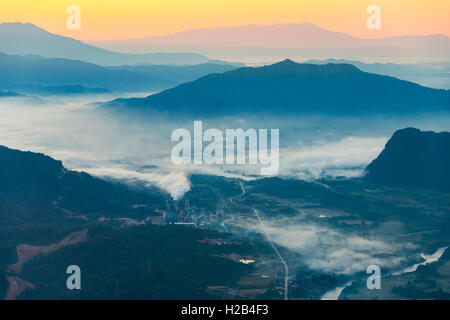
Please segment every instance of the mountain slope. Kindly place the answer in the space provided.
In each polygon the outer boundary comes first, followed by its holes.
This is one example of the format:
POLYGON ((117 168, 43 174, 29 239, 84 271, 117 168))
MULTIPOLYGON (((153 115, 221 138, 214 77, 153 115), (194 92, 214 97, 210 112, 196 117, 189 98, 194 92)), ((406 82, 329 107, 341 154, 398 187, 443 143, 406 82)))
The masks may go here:
POLYGON ((129 214, 134 215, 140 214, 130 206, 137 203, 151 203, 155 205, 164 201, 164 197, 158 191, 140 192, 135 192, 123 186, 109 183, 93 177, 86 173, 67 170, 60 162, 42 154, 15 150, 0 146, 0 229, 6 227, 20 227, 43 224, 48 225, 63 224, 66 219, 81 216, 86 218, 97 217, 101 215, 112 216, 129 214))
POLYGON ((95 47, 74 39, 50 33, 30 23, 2 23, 0 26, 0 51, 9 54, 13 54, 26 55, 30 54, 48 57, 61 58, 79 60, 106 66, 113 66, 129 64, 149 63, 156 64, 196 64, 208 62, 208 58, 202 55, 193 53, 162 53, 140 54, 128 54, 113 52, 95 47))
POLYGON ((14 84, 19 85, 32 84, 56 86, 67 85, 80 85, 95 88, 102 88, 110 90, 147 90, 145 91, 158 90, 170 87, 176 84, 172 81, 146 75, 123 70, 113 70, 93 64, 80 61, 56 58, 45 58, 38 56, 27 56, 9 55, 0 53, 0 87, 11 90, 20 90, 20 86, 13 87, 14 84))
POLYGON ((299 64, 288 59, 273 65, 256 68, 242 68, 220 74, 213 74, 145 98, 133 99, 119 99, 109 103, 108 106, 121 106, 194 115, 221 115, 270 113, 283 114, 311 113, 318 114, 349 114, 429 112, 441 110, 450 111, 450 91, 430 89, 413 83, 390 77, 362 72, 354 66, 346 64, 329 64, 325 65, 299 64))
POLYGON ((443 191, 450 192, 450 132, 445 132, 437 133, 429 131, 423 131, 413 128, 408 128, 396 131, 388 142, 382 152, 367 168, 368 173, 365 178, 370 182, 388 185, 400 185, 410 187, 418 187, 443 191))

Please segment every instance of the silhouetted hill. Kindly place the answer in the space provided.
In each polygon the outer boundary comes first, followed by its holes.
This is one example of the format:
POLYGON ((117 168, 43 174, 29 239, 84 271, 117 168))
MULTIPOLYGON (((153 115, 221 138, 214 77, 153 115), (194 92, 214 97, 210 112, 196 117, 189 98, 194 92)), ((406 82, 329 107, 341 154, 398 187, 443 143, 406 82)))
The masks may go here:
POLYGON ((227 115, 251 113, 296 114, 300 113, 333 114, 404 113, 427 112, 442 110, 450 111, 450 91, 430 89, 413 83, 390 77, 363 72, 350 64, 328 64, 324 65, 306 64, 298 64, 288 59, 272 65, 255 68, 242 68, 219 74, 208 75, 192 82, 183 84, 146 98, 134 99, 117 99, 107 105, 149 109, 189 115, 227 115))
MULTIPOLYGON (((157 90, 174 86, 176 83, 172 81, 146 75, 123 70, 113 70, 93 64, 75 60, 62 59, 56 58, 45 58, 38 56, 25 56, 9 55, 0 53, 0 88, 21 88, 26 89, 26 85, 35 84, 47 86, 83 86, 88 87, 122 91, 131 90, 144 90, 148 91, 157 90)), ((71 89, 67 87, 59 90, 60 94, 66 92, 71 89)), ((44 88, 43 93, 47 93, 50 91, 44 88)), ((53 91, 59 91, 55 87, 53 91)))
POLYGON ((131 190, 123 186, 110 183, 93 177, 86 173, 67 170, 60 162, 42 154, 15 150, 0 146, 0 227, 21 226, 33 224, 56 224, 61 223, 67 218, 78 216, 93 217, 99 217, 100 215, 113 216, 128 214, 134 215, 138 213, 130 207, 134 204, 139 203, 148 203, 157 204, 165 199, 158 191, 139 192, 131 190))
POLYGON ((71 38, 53 34, 30 23, 2 23, 0 26, 0 51, 9 54, 29 55, 27 54, 39 55, 45 57, 80 60, 105 66, 113 66, 129 64, 149 63, 156 64, 196 64, 208 62, 208 58, 202 55, 194 53, 164 53, 132 54, 120 53, 101 49, 71 38))
POLYGON ((450 192, 450 132, 445 132, 437 133, 429 131, 423 131, 413 128, 406 128, 395 132, 381 153, 367 168, 368 173, 365 178, 371 182, 380 184, 413 187, 438 190, 446 192, 450 192))

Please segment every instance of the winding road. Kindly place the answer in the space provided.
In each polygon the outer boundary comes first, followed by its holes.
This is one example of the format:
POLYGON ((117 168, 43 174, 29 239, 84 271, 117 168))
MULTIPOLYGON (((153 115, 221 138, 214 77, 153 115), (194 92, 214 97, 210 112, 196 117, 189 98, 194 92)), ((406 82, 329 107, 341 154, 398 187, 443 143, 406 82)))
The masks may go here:
POLYGON ((232 199, 237 198, 244 196, 246 194, 246 190, 242 182, 240 182, 240 188, 241 186, 242 193, 236 196, 233 196, 229 198, 230 202, 237 206, 240 206, 232 199))

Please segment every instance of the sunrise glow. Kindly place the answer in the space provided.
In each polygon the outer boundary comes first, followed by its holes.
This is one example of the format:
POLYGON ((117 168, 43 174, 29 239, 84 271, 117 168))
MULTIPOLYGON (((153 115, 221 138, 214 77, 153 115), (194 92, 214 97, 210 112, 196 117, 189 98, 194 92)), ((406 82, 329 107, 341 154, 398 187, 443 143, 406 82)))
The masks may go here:
POLYGON ((450 35, 450 22, 448 18, 450 10, 450 2, 446 0, 423 1, 415 0, 344 0, 340 1, 328 0, 305 1, 301 0, 250 0, 246 1, 236 0, 170 0, 160 1, 130 0, 126 1, 108 0, 2 0, 0 4, 0 22, 31 22, 51 32, 85 40, 102 40, 140 37, 165 34, 189 29, 256 24, 295 23, 309 22, 333 31, 349 33, 354 36, 371 38, 393 36, 405 34, 422 35, 441 33, 450 35), (82 28, 78 30, 67 30, 66 25, 67 16, 66 9, 72 4, 79 5, 82 13, 82 28), (378 5, 382 11, 382 30, 369 30, 366 26, 367 15, 366 8, 370 5, 378 5))

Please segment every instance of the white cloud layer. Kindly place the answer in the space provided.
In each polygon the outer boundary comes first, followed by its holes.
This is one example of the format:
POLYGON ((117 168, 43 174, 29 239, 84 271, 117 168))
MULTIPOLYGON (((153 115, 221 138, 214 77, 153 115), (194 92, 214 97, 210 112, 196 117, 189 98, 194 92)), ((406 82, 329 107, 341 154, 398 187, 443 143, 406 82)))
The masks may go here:
MULTIPOLYGON (((175 166, 170 159, 170 153, 173 145, 170 140, 171 132, 178 127, 192 129, 193 121, 139 117, 124 113, 120 115, 87 104, 99 98, 94 96, 86 98, 80 97, 68 99, 54 98, 50 103, 38 104, 31 104, 30 100, 10 99, 0 99, 0 144, 13 148, 41 152, 63 161, 64 165, 70 169, 83 169, 95 175, 119 179, 129 183, 142 183, 156 186, 166 191, 176 198, 180 197, 190 188, 188 178, 190 173, 201 173, 249 180, 258 178, 260 171, 259 165, 233 165, 211 166, 205 165, 175 166)), ((276 128, 280 129, 280 165, 279 176, 303 179, 312 179, 341 176, 354 177, 364 175, 364 168, 379 154, 391 133, 400 127, 415 125, 424 129, 433 129, 430 124, 439 129, 448 125, 448 118, 442 117, 432 120, 424 118, 409 119, 331 119, 325 120, 319 117, 301 117, 297 119, 262 119, 256 116, 251 119, 240 119, 226 118, 204 121, 205 128, 244 128, 276 128)), ((116 98, 113 96, 104 96, 102 100, 116 98)))
POLYGON ((264 227, 260 224, 243 226, 251 230, 263 234, 264 229, 274 242, 279 245, 299 253, 305 257, 304 262, 307 266, 313 269, 322 271, 348 275, 363 271, 370 265, 374 264, 384 267, 396 267, 402 262, 402 258, 394 253, 402 249, 414 247, 410 244, 403 244, 401 246, 376 239, 370 239, 359 236, 346 234, 328 228, 310 224, 302 225, 295 223, 291 224, 287 223, 279 224, 274 221, 265 221, 264 227))

